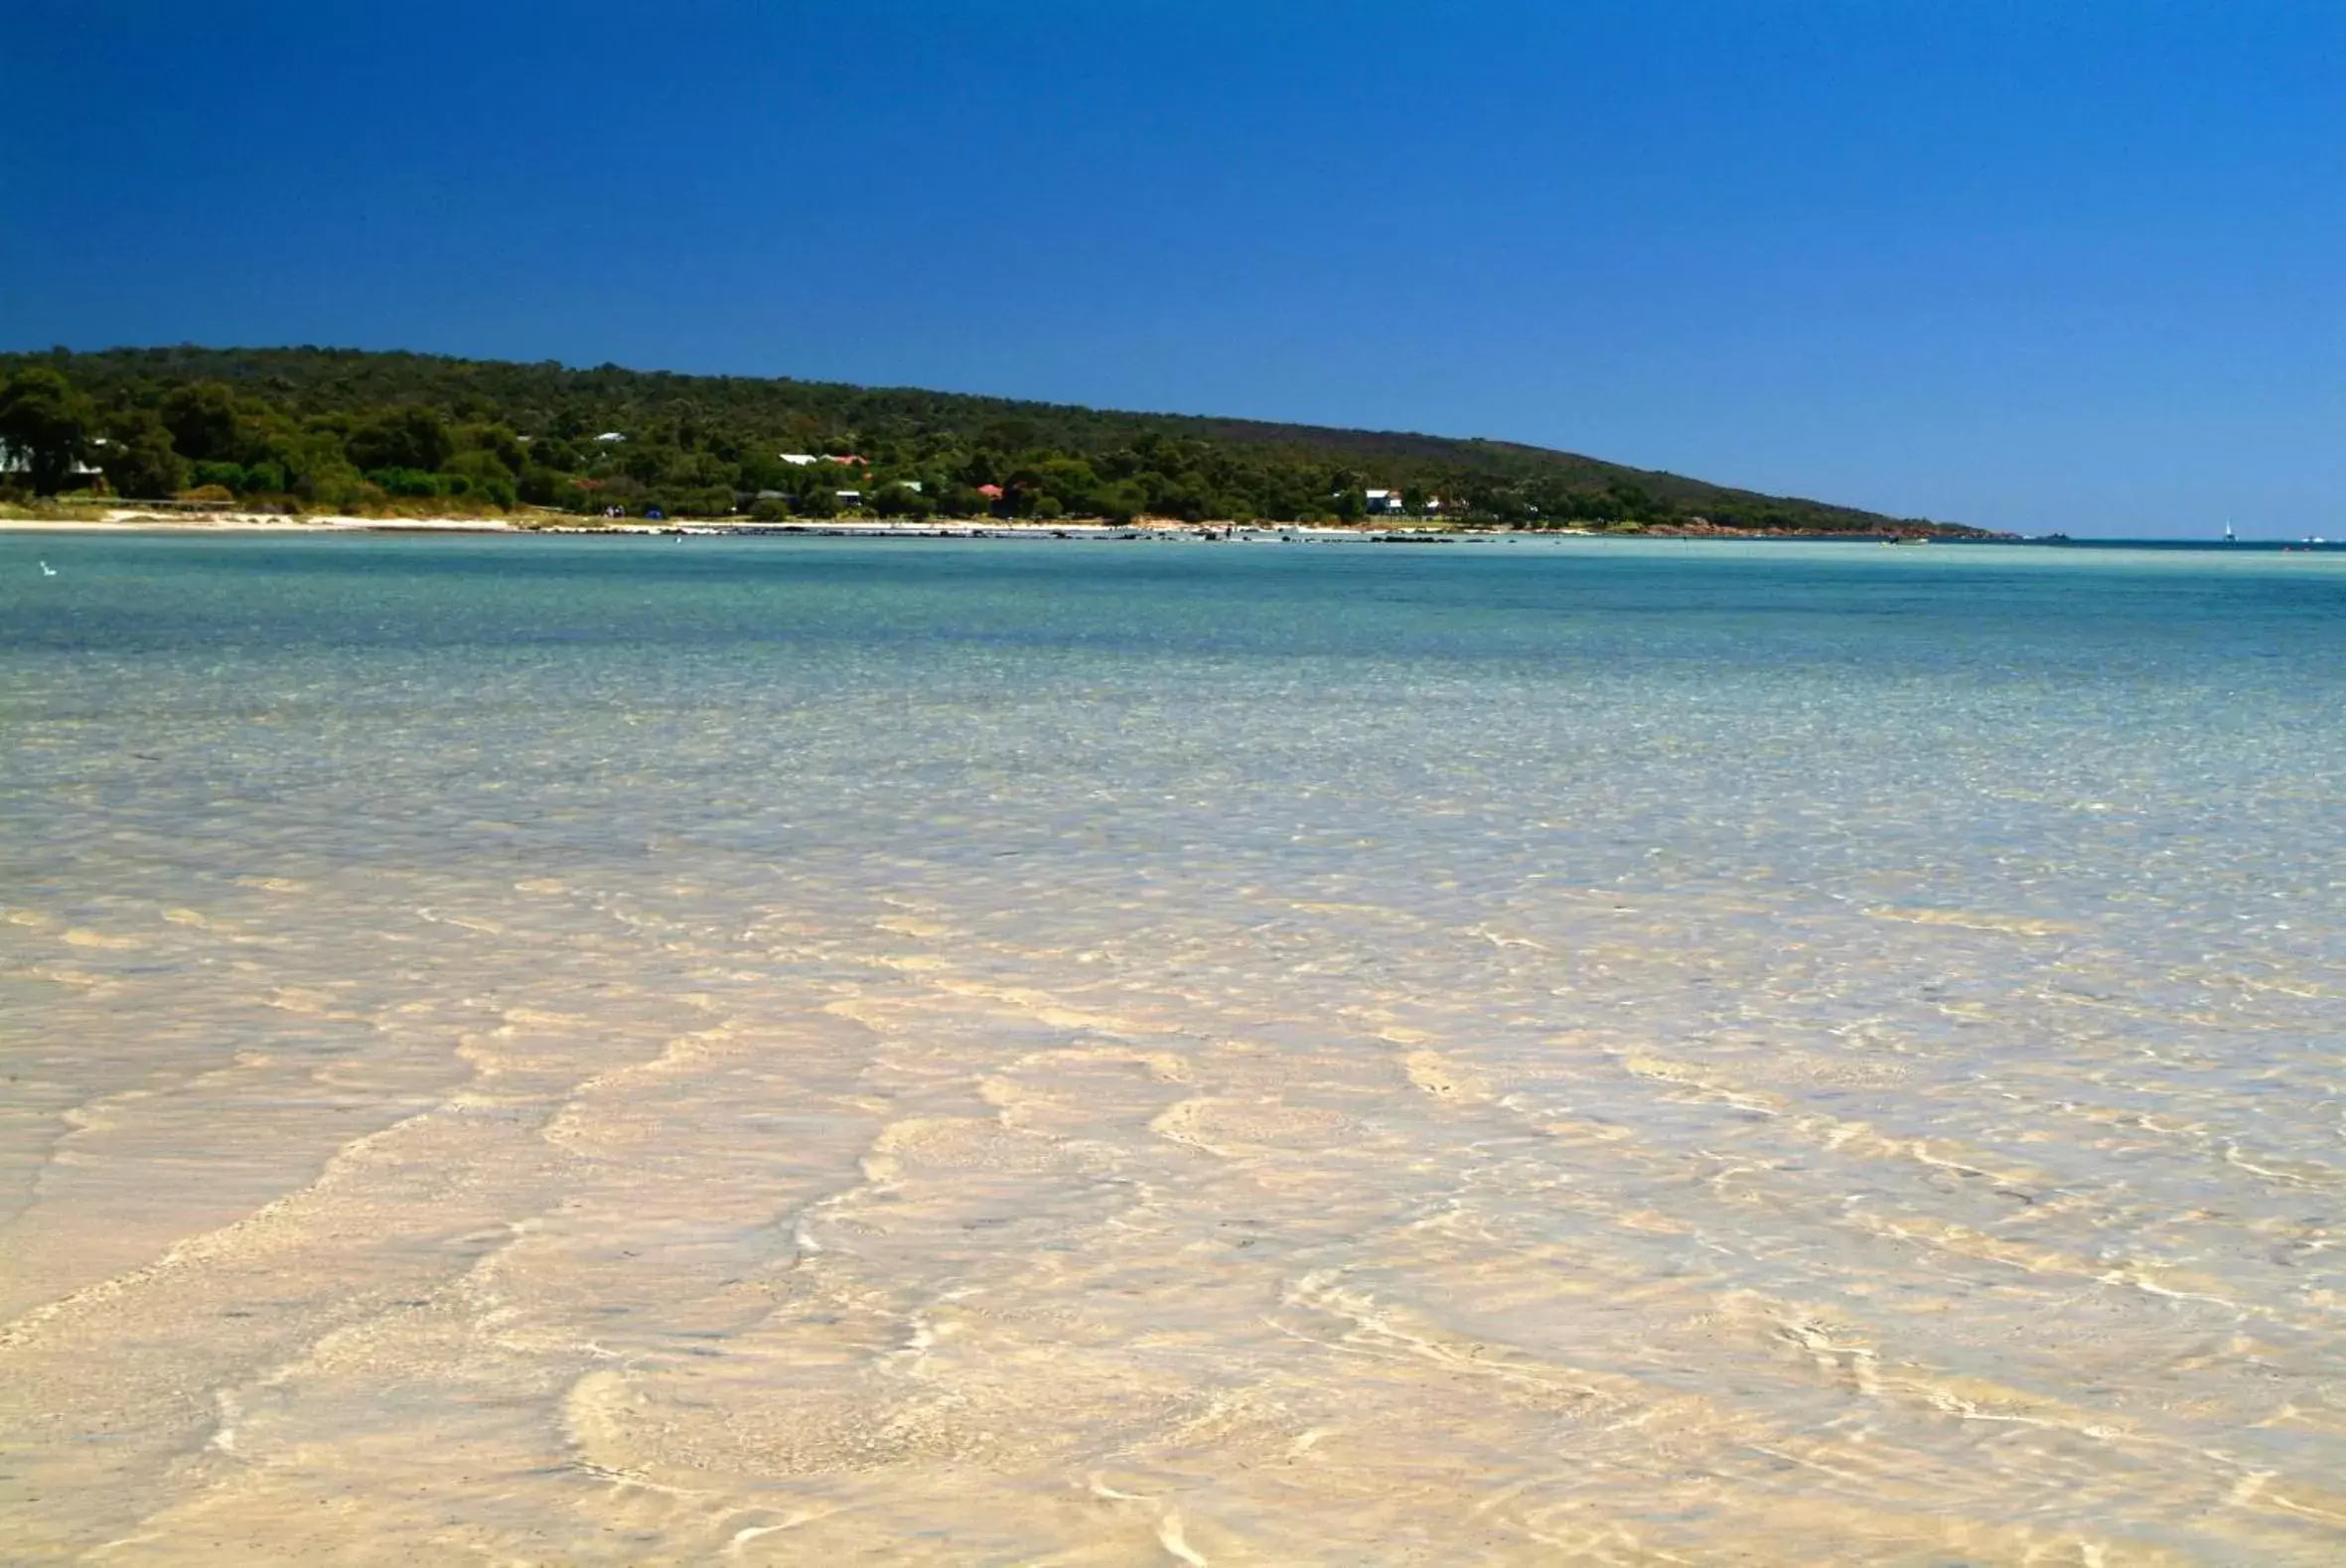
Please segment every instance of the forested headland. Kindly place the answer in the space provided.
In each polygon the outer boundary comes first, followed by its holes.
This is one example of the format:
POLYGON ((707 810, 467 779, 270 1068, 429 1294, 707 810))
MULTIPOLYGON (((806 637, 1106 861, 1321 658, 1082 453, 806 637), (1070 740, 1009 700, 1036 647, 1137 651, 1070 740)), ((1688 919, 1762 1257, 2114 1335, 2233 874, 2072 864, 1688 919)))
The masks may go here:
POLYGON ((842 515, 1347 522, 1372 516, 1492 525, 1637 530, 1979 534, 1980 530, 1749 492, 1521 444, 1181 415, 1121 412, 921 390, 313 348, 230 350, 175 348, 0 355, 0 491, 43 496, 88 490, 127 499, 209 499, 283 510, 373 512, 538 508, 588 515, 824 518, 842 515))

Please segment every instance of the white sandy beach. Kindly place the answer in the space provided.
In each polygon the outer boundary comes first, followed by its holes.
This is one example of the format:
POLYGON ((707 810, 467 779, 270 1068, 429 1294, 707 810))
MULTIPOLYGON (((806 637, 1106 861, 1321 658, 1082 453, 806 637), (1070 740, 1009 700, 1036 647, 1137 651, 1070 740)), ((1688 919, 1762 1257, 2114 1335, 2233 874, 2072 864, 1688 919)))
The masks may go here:
POLYGON ((0 532, 85 532, 154 531, 235 534, 241 533, 401 532, 596 535, 804 535, 840 537, 1026 538, 1208 537, 1218 538, 1342 540, 1405 535, 1447 539, 1492 538, 1506 535, 1485 530, 1297 524, 1189 523, 1167 518, 1145 518, 1126 524, 1088 520, 1042 522, 1019 519, 796 519, 781 521, 716 518, 612 521, 536 513, 517 518, 370 516, 250 512, 173 512, 124 506, 88 516, 32 518, 0 517, 0 532))

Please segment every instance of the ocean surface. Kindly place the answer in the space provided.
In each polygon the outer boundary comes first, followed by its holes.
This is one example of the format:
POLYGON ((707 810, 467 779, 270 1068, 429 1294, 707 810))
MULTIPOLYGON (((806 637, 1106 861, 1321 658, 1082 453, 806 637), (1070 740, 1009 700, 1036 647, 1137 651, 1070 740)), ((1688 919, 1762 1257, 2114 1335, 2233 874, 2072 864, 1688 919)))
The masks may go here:
POLYGON ((581 1564, 2339 1564, 2346 1551, 2346 559, 2334 555, 1558 540, 1430 548, 1291 543, 0 535, 0 1561, 581 1564))

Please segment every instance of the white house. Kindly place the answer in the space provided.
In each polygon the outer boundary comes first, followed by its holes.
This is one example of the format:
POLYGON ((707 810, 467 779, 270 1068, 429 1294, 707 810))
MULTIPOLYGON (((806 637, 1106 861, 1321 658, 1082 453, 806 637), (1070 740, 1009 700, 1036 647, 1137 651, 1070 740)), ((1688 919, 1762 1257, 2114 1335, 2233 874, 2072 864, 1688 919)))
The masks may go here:
POLYGON ((599 443, 623 443, 627 438, 623 433, 614 431, 599 434, 593 439, 599 443))
MULTIPOLYGON (((4 442, 0 442, 0 476, 31 474, 32 462, 29 454, 19 454, 4 442)), ((96 479, 102 472, 97 466, 76 458, 69 471, 75 480, 90 481, 96 479)), ((103 438, 96 438, 92 445, 103 446, 110 444, 103 438)))
POLYGON ((1400 492, 1379 489, 1365 491, 1365 510, 1371 514, 1398 514, 1404 509, 1400 492))
POLYGON ((806 466, 810 465, 816 461, 815 455, 797 453, 782 453, 778 455, 780 461, 796 466, 806 466))

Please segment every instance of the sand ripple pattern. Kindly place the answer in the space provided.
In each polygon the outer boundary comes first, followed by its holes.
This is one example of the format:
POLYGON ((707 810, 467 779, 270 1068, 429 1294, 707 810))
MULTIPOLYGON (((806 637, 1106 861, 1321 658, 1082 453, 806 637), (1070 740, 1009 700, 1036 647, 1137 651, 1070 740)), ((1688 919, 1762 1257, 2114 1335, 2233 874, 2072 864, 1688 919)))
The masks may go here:
POLYGON ((0 1560, 47 1563, 610 1563, 2310 1565, 2346 1560, 2346 1104, 2339 726, 2310 721, 2346 684, 2320 624, 2225 603, 2285 656, 2241 674, 2123 641, 2081 666, 2091 615, 1972 635, 1982 589, 1950 578, 1934 640, 1847 655, 1843 619, 1774 625, 1741 664, 1636 624, 1611 642, 1502 573, 1467 617, 1437 567, 1352 563, 1328 587, 1233 576, 1100 600, 1052 557, 1005 545, 987 599, 930 597, 910 556, 725 556, 735 577, 643 583, 669 556, 584 554, 543 584, 487 544, 481 581, 374 540, 366 573, 297 540, 301 574, 247 576, 127 552, 61 576, 186 618, 205 659, 1 643, 12 747, 0 783, 0 1560), (660 644, 533 641, 577 596, 660 644), (1369 651, 1319 657, 1311 618, 1377 630, 1369 651), (413 635, 364 647, 360 606, 413 635), (479 627, 516 652, 483 669, 479 627))

